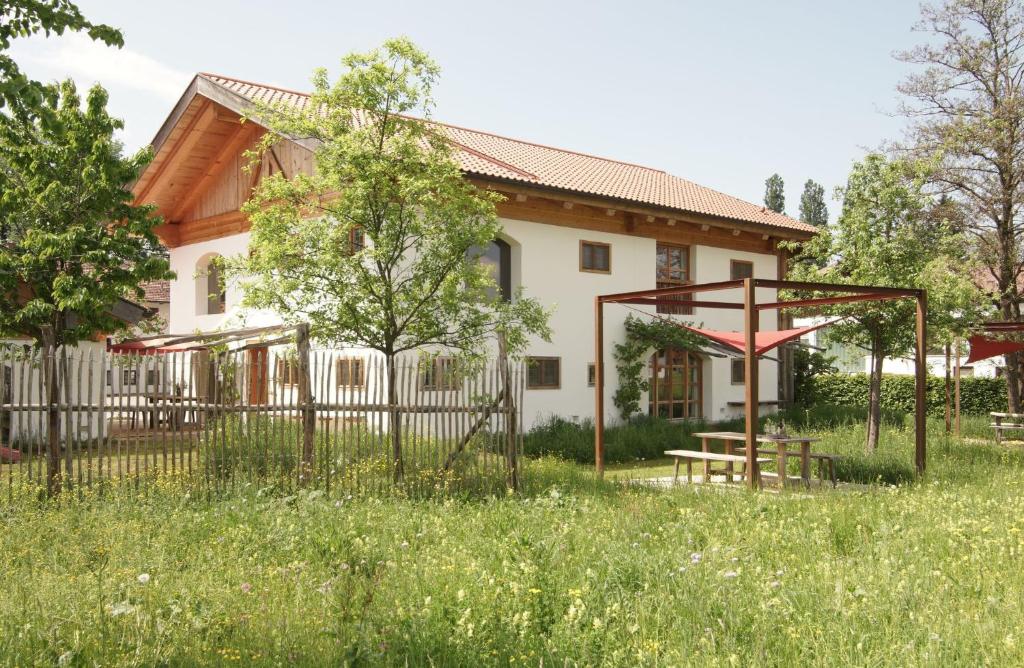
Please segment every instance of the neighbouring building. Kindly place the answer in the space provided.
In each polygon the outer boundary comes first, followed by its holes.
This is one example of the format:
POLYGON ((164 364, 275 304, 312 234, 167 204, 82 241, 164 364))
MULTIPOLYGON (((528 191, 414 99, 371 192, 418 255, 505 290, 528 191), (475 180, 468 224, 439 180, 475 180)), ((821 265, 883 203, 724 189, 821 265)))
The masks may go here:
MULTIPOLYGON (((527 426, 549 414, 582 419, 593 416, 594 297, 599 294, 750 277, 783 278, 787 259, 779 242, 811 238, 815 228, 788 217, 656 169, 443 124, 467 178, 476 185, 506 195, 497 209, 505 231, 488 252, 507 295, 520 286, 530 295, 556 308, 551 321, 553 341, 530 345, 531 369, 524 405, 527 426)), ((255 101, 307 104, 304 93, 208 74, 195 77, 153 140, 155 157, 133 187, 138 202, 155 204, 166 222, 157 232, 169 250, 171 267, 178 277, 169 285, 169 332, 180 333, 276 323, 273 314, 240 312, 240 296, 232 289, 221 291, 213 259, 247 252, 250 225, 239 209, 259 179, 279 171, 288 176, 313 169, 311 146, 283 138, 258 168, 247 173, 243 154, 266 132, 257 122, 239 122, 255 101)), ((742 364, 733 359, 687 350, 651 351, 649 373, 657 379, 643 405, 655 414, 673 418, 705 417, 712 420, 742 415, 742 364)), ((742 325, 742 312, 660 306, 660 316, 715 329, 738 330, 742 325)), ((611 345, 623 336, 622 323, 631 312, 622 306, 606 308, 607 406, 617 386, 611 345)), ((761 360, 759 394, 767 406, 778 402, 779 360, 761 360)), ((778 329, 778 313, 761 312, 761 330, 778 329)), ((738 289, 715 299, 741 299, 738 289)), ((773 291, 764 289, 758 300, 774 299, 773 291)))

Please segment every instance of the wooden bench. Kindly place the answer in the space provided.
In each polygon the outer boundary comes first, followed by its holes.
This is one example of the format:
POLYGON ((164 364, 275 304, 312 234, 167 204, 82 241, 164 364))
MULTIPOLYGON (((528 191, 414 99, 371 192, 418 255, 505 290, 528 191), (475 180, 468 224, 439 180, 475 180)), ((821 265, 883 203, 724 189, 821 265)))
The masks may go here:
MULTIPOLYGON (((717 453, 686 450, 669 450, 664 452, 675 459, 673 483, 677 485, 681 460, 685 459, 687 472, 687 483, 693 483, 692 466, 694 460, 700 460, 708 463, 716 461, 725 462, 731 465, 736 463, 745 464, 747 458, 743 455, 721 454, 717 453)), ((757 458, 754 462, 754 468, 752 472, 755 483, 761 487, 760 465, 772 461, 768 458, 757 458)), ((711 470, 706 467, 706 471, 711 470)), ((744 473, 738 475, 745 475, 744 473)))
MULTIPOLYGON (((818 479, 823 487, 826 477, 831 482, 833 487, 837 487, 837 479, 835 467, 835 462, 842 458, 838 455, 827 453, 817 453, 811 452, 809 455, 810 460, 817 461, 818 467, 818 479)), ((758 449, 756 454, 777 456, 778 452, 774 449, 758 449)), ((788 451, 783 454, 787 457, 800 457, 802 453, 794 451, 788 451)), ((783 475, 782 471, 784 466, 784 462, 779 464, 779 476, 783 475)))
POLYGON ((993 423, 989 425, 995 430, 995 438, 997 446, 1002 443, 1004 431, 1015 431, 1024 429, 1024 414, 992 412, 990 415, 993 419, 993 423))

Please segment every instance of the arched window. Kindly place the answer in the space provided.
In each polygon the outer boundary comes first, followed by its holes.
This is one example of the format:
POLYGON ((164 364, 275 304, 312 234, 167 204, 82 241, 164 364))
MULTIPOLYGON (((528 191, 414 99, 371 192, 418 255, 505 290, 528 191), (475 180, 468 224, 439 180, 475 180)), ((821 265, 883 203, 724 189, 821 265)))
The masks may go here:
POLYGON ((226 309, 226 291, 223 283, 220 269, 216 261, 220 257, 216 254, 203 256, 197 264, 196 279, 196 308, 197 314, 223 314, 226 309))
POLYGON ((650 410, 650 415, 666 418, 702 418, 703 391, 702 376, 703 360, 691 351, 680 349, 667 349, 656 352, 651 358, 650 410))
MULTIPOLYGON (((505 301, 510 301, 512 293, 511 284, 511 248, 508 243, 500 239, 496 239, 483 248, 475 247, 470 250, 470 255, 477 257, 479 262, 488 267, 494 279, 498 289, 498 295, 505 301)), ((492 292, 487 295, 492 298, 496 296, 492 292)))

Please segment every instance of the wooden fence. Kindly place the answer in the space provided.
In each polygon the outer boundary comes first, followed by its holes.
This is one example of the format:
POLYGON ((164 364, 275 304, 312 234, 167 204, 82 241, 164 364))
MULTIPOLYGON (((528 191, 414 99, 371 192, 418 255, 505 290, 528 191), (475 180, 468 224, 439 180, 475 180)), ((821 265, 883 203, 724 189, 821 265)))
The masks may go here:
POLYGON ((325 490, 378 491, 397 488, 415 495, 463 488, 490 489, 519 488, 521 472, 523 365, 494 358, 468 368, 446 358, 398 358, 390 382, 384 358, 374 353, 311 349, 299 331, 299 347, 252 344, 230 351, 195 350, 126 355, 84 350, 58 350, 52 357, 29 349, 1 348, 2 390, 0 397, 0 484, 11 490, 27 485, 54 492, 88 488, 115 481, 144 484, 162 474, 177 474, 213 493, 246 483, 284 488, 313 487, 325 490), (45 379, 53 363, 59 400, 49 402, 45 379))

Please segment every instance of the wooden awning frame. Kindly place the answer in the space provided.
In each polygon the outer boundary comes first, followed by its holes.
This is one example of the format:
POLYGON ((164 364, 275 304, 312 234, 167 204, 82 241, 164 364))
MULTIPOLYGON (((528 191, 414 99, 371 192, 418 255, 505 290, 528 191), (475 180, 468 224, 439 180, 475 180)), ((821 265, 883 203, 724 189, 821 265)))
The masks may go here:
MULTIPOLYGON (((924 473, 926 464, 926 334, 927 292, 922 289, 822 283, 771 279, 746 278, 742 279, 600 295, 595 300, 595 464, 598 477, 604 477, 604 308, 608 304, 693 306, 703 308, 744 310, 745 417, 747 470, 753 470, 757 450, 758 402, 758 362, 755 350, 759 311, 873 301, 877 302, 899 299, 912 299, 916 301, 915 336, 915 466, 919 475, 924 473), (756 288, 830 294, 830 296, 757 303, 756 288), (681 295, 688 296, 698 293, 740 289, 744 298, 738 302, 685 299, 672 299, 681 295)), ((749 475, 745 478, 752 489, 757 484, 753 476, 749 475)))

